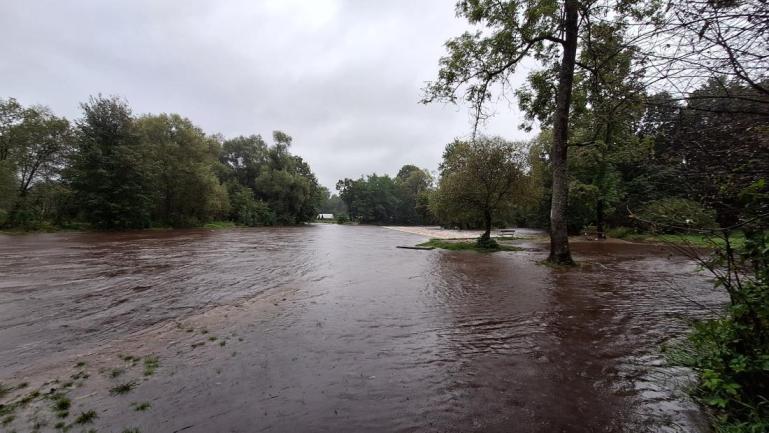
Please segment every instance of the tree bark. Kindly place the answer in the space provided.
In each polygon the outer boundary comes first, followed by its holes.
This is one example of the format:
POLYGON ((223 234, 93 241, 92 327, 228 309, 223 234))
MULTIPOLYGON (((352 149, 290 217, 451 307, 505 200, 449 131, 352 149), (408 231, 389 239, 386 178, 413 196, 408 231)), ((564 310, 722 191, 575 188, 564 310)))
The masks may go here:
POLYGON ((491 227, 492 223, 492 218, 491 213, 488 209, 484 211, 484 226, 485 232, 482 234, 481 239, 484 240, 489 240, 490 238, 491 227))
POLYGON ((553 129, 553 144, 551 152, 552 162, 552 194, 550 224, 551 247, 549 261, 556 264, 573 264, 569 246, 566 216, 568 197, 567 153, 569 116, 578 38, 578 0, 565 0, 565 37, 563 45, 563 53, 559 75, 553 129))

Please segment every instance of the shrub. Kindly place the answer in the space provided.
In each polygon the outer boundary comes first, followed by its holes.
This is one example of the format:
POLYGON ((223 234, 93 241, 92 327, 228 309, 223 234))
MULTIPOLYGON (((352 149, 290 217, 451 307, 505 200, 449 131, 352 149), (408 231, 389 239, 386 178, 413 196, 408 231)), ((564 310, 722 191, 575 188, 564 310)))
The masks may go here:
POLYGON ((710 408, 717 432, 752 433, 769 431, 769 239, 767 206, 769 193, 762 180, 742 194, 748 200, 740 226, 745 236, 744 242, 735 248, 730 240, 729 231, 725 229, 722 245, 708 258, 694 257, 715 276, 716 286, 723 288, 729 296, 728 308, 721 317, 701 322, 696 325, 682 351, 682 360, 699 374, 699 385, 694 393, 703 404, 710 408))
POLYGON ((614 227, 616 228, 611 228, 607 230, 608 237, 622 239, 636 233, 636 232, 633 228, 625 227, 614 227))

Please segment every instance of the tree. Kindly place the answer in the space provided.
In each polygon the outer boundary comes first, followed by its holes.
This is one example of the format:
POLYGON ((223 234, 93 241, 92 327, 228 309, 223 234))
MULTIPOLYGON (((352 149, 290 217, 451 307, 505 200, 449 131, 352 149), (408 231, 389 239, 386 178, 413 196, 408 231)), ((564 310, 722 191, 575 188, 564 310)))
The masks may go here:
POLYGON ((17 167, 19 188, 18 193, 19 197, 23 198, 35 181, 55 176, 64 163, 63 159, 71 140, 71 134, 69 122, 65 119, 57 117, 46 107, 32 107, 24 110, 23 121, 15 127, 13 140, 15 144, 13 149, 14 159, 17 167))
MULTIPOLYGON (((272 223, 287 224, 296 224, 311 221, 316 217, 322 200, 320 187, 314 174, 307 163, 300 157, 290 153, 289 149, 293 139, 284 132, 277 131, 273 133, 274 145, 268 146, 260 136, 238 137, 224 142, 219 158, 224 168, 221 172, 221 180, 231 185, 233 181, 253 192, 255 202, 265 203, 272 215, 272 223)), ((233 193, 241 194, 241 189, 229 187, 231 201, 241 203, 241 198, 234 197, 233 193)))
POLYGON ((433 182, 432 177, 428 171, 417 167, 413 165, 404 165, 399 171, 394 180, 398 190, 399 201, 400 203, 396 218, 400 223, 407 224, 424 224, 430 219, 429 210, 426 206, 426 199, 433 182))
POLYGON ((172 226, 185 226, 196 225, 229 212, 225 205, 227 201, 225 189, 216 177, 213 170, 217 155, 212 153, 205 134, 188 120, 176 114, 145 115, 137 120, 136 125, 144 151, 151 156, 151 182, 153 193, 153 221, 172 226))
POLYGON ((509 77, 526 57, 531 57, 552 64, 560 54, 553 126, 553 142, 551 150, 552 179, 551 226, 551 250, 549 260, 555 263, 572 263, 569 247, 566 223, 567 189, 567 145, 571 97, 579 34, 579 24, 580 2, 576 0, 565 0, 560 8, 555 2, 547 1, 526 2, 514 0, 506 1, 484 0, 462 0, 457 3, 457 14, 466 18, 472 25, 484 25, 487 32, 466 33, 445 43, 450 55, 441 59, 438 80, 427 86, 423 103, 441 100, 456 102, 458 89, 466 85, 465 99, 473 105, 475 113, 475 128, 484 116, 484 106, 492 96, 493 85, 505 85, 509 77))
POLYGON ((150 182, 150 155, 144 151, 130 108, 126 102, 116 97, 105 98, 99 95, 82 104, 83 118, 77 122, 78 130, 71 167, 67 176, 86 219, 96 227, 109 229, 126 228, 145 228, 151 224, 152 194, 150 182))
POLYGON ((435 198, 437 215, 460 220, 474 218, 481 220, 484 232, 479 239, 479 245, 489 243, 492 224, 497 213, 509 206, 515 197, 522 190, 524 183, 523 163, 524 157, 522 144, 508 142, 498 137, 481 137, 473 141, 456 140, 446 147, 440 169, 441 176, 435 198))

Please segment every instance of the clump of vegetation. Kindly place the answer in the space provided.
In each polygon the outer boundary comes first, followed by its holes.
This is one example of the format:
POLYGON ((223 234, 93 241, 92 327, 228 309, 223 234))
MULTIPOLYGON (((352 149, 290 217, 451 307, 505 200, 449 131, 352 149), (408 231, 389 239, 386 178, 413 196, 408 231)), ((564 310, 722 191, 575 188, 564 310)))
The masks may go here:
POLYGON ((137 385, 135 381, 129 381, 115 386, 110 389, 110 395, 120 395, 128 393, 132 391, 137 385))
POLYGON ((135 411, 139 411, 140 412, 148 410, 151 408, 151 404, 152 403, 144 401, 146 402, 136 402, 131 404, 131 405, 135 411))
POLYGON ((149 376, 153 375, 156 370, 159 366, 159 358, 154 355, 149 355, 144 358, 144 375, 149 376))
POLYGON ((116 378, 124 374, 125 372, 125 370, 121 368, 114 368, 109 371, 109 377, 114 378, 116 378))
POLYGON ((93 423, 97 416, 96 412, 94 410, 90 410, 85 412, 81 412, 75 420, 76 425, 77 424, 86 424, 93 423))
POLYGON ((140 357, 135 356, 128 354, 129 355, 123 354, 122 354, 118 357, 131 367, 135 366, 141 359, 140 357))
POLYGON ((717 286, 723 288, 729 296, 729 305, 724 314, 717 318, 698 322, 684 344, 675 351, 673 359, 692 368, 699 374, 700 380, 695 392, 696 397, 712 411, 717 432, 748 433, 769 431, 769 233, 766 229, 769 206, 769 191, 763 182, 758 182, 743 194, 748 200, 746 218, 740 225, 745 234, 745 244, 737 249, 731 245, 728 228, 722 232, 723 247, 716 250, 711 257, 696 259, 715 276, 717 286))
POLYGON ((52 408, 58 417, 62 418, 66 418, 69 414, 69 409, 71 405, 71 401, 65 394, 59 393, 55 393, 49 397, 53 403, 52 408))

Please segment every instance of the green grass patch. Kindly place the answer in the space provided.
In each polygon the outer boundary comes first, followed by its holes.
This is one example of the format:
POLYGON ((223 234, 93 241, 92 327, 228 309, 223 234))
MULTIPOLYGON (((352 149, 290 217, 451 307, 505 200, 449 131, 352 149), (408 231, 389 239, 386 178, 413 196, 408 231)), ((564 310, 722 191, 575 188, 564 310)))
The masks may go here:
POLYGON ((152 376, 159 366, 160 365, 158 356, 153 355, 149 355, 144 358, 144 376, 152 376))
MULTIPOLYGON (((664 234, 640 233, 625 227, 619 227, 608 230, 607 235, 612 238, 616 238, 631 241, 660 243, 678 245, 688 245, 705 248, 710 248, 723 247, 726 242, 718 236, 714 236, 702 234, 685 233, 679 234, 664 234)), ((730 237, 730 243, 733 248, 740 248, 744 246, 745 238, 743 233, 739 232, 735 232, 730 237)))
POLYGON ((416 245, 419 247, 430 247, 453 251, 471 251, 486 252, 509 251, 519 251, 522 249, 517 247, 508 245, 498 244, 492 248, 482 248, 474 241, 456 240, 430 239, 432 240, 416 245))
POLYGON ((203 227, 203 228, 210 229, 227 229, 237 227, 236 223, 232 221, 215 221, 207 223, 203 227))

